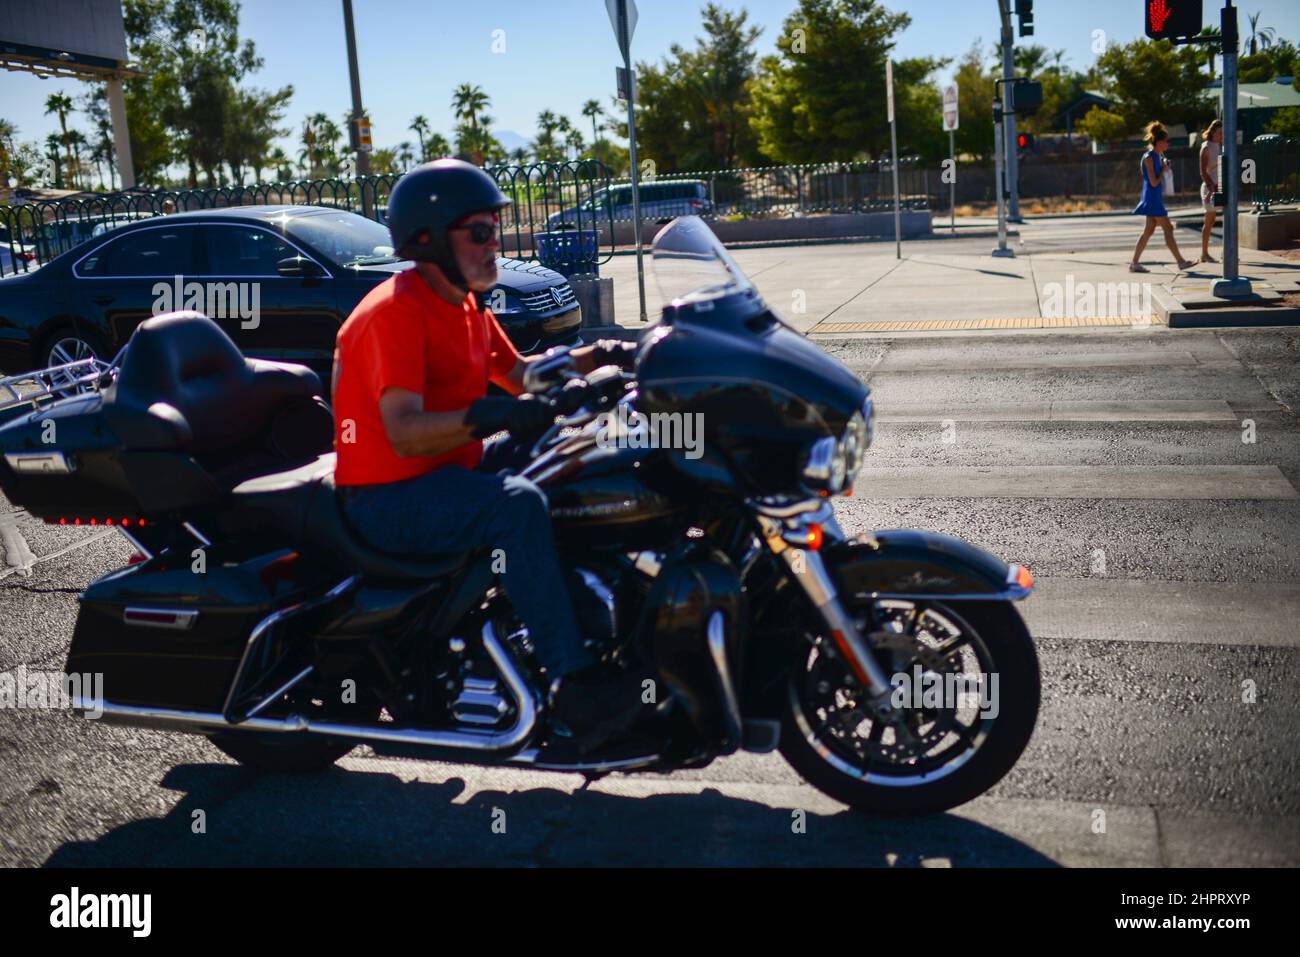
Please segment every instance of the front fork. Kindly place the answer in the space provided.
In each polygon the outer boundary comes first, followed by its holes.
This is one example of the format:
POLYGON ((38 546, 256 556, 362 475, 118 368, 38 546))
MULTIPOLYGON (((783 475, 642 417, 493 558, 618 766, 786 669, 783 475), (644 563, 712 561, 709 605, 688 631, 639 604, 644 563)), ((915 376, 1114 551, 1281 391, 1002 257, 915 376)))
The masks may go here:
POLYGON ((842 536, 829 501, 810 500, 791 506, 774 506, 752 503, 757 513, 762 535, 769 549, 784 560, 790 572, 790 578, 801 587, 820 616, 833 641, 868 697, 867 705, 877 716, 886 717, 894 711, 890 701, 892 691, 889 676, 871 651, 852 617, 839 598, 835 585, 820 551, 823 539, 840 540, 842 536))

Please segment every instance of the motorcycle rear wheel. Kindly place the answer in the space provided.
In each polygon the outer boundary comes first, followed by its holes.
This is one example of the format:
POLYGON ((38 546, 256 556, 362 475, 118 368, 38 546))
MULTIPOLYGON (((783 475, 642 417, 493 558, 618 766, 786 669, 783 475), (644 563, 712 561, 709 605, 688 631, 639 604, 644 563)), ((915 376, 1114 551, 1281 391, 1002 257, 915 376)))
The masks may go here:
MULTIPOLYGON (((941 812, 971 800, 995 785, 1017 762, 1034 730, 1040 700, 1040 676, 1036 650, 1020 615, 1009 602, 895 602, 914 606, 916 617, 928 616, 964 633, 984 652, 980 663, 998 677, 995 718, 983 721, 965 739, 957 730, 939 737, 942 727, 936 723, 931 735, 965 749, 945 762, 932 766, 945 752, 925 751, 911 760, 877 761, 880 752, 903 747, 902 740, 885 725, 882 730, 842 697, 839 689, 831 686, 830 695, 846 703, 842 709, 810 708, 810 694, 838 683, 816 678, 817 646, 803 646, 790 678, 780 744, 781 754, 802 777, 828 796, 862 812, 896 815, 917 815, 941 812), (855 746, 878 753, 869 757, 854 750, 855 746)), ((860 625, 871 625, 868 608, 852 609, 860 625)), ((927 658, 924 670, 943 667, 941 655, 927 658)), ((917 708, 915 720, 923 731, 929 713, 917 708)), ((912 672, 912 664, 885 668, 892 677, 897 671, 912 672)), ((950 727, 965 729, 955 721, 950 727)))
MULTIPOLYGON (((355 749, 362 742, 304 732, 264 732, 232 730, 210 735, 208 741, 218 749, 241 764, 263 772, 303 774, 323 771, 355 749)), ((358 705, 345 706, 347 713, 330 715, 336 719, 359 723, 377 720, 380 710, 378 705, 358 705)), ((301 713, 303 705, 294 708, 301 713)))

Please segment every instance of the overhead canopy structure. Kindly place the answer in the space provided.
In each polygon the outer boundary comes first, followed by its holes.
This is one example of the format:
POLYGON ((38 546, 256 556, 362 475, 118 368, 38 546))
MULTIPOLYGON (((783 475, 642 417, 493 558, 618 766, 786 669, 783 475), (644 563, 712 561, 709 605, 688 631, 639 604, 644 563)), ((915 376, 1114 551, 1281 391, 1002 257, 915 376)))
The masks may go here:
POLYGON ((106 83, 118 170, 123 188, 134 186, 134 180, 122 80, 141 73, 128 65, 126 37, 120 0, 41 0, 37 3, 0 4, 0 66, 8 70, 32 73, 41 78, 66 77, 106 83))

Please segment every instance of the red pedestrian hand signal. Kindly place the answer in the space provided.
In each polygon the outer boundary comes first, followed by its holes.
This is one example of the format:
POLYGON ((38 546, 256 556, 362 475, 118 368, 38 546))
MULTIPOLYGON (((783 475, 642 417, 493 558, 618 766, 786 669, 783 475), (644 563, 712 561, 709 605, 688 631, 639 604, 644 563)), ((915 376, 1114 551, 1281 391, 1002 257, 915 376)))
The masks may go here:
POLYGON ((1165 0, 1149 0, 1149 14, 1151 27, 1153 31, 1158 32, 1162 31, 1165 23, 1172 12, 1166 5, 1165 0))

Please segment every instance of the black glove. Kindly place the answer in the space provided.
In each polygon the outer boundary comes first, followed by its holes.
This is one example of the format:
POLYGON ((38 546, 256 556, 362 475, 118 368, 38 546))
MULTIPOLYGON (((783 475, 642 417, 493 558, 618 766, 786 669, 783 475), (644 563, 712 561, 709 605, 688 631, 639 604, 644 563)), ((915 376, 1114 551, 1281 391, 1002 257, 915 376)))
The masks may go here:
POLYGON ((595 367, 607 365, 616 365, 624 371, 633 371, 639 346, 636 342, 611 339, 603 339, 594 342, 592 355, 595 367))
POLYGON ((520 399, 506 396, 489 396, 477 400, 468 407, 464 420, 465 424, 474 427, 471 434, 474 438, 483 438, 504 430, 516 437, 539 435, 555 422, 556 411, 549 403, 531 398, 520 399))

